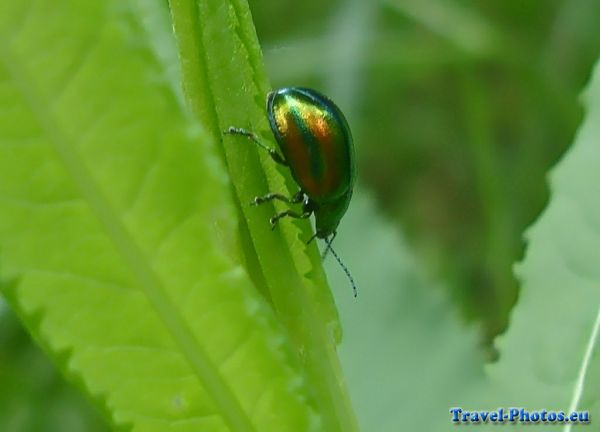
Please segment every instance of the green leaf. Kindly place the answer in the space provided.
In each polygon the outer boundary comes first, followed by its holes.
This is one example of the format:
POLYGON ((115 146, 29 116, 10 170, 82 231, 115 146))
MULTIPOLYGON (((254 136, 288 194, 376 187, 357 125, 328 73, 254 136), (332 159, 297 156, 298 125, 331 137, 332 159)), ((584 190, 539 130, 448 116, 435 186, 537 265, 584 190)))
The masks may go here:
MULTIPOLYGON (((306 370, 318 404, 325 414, 324 425, 327 431, 356 431, 356 425, 337 358, 335 340, 339 341, 341 336, 335 308, 321 265, 318 251, 314 243, 305 245, 312 234, 308 220, 282 224, 273 234, 267 221, 281 206, 269 204, 256 208, 248 205, 255 196, 271 191, 291 194, 297 192, 298 186, 294 185, 288 172, 284 175, 265 152, 260 153, 256 146, 244 138, 228 136, 224 139, 224 157, 233 185, 242 224, 241 228, 246 260, 250 265, 252 278, 272 304, 276 314, 286 328, 298 353, 299 358, 306 370)), ((173 22, 178 43, 186 95, 195 113, 215 140, 220 140, 224 130, 231 126, 243 127, 256 133, 271 146, 275 146, 267 121, 264 106, 269 87, 262 63, 262 58, 246 2, 242 0, 202 0, 171 1, 173 22)))
MULTIPOLYGON (((237 214, 215 142, 215 124, 203 118, 208 134, 183 109, 165 67, 168 57, 158 49, 165 21, 160 3, 140 2, 140 8, 114 0, 101 2, 35 1, 3 2, 0 12, 0 276, 6 297, 32 333, 66 374, 78 381, 95 400, 100 401, 116 426, 136 430, 236 430, 314 430, 336 421, 321 399, 337 401, 339 377, 335 375, 333 345, 322 328, 323 316, 316 307, 308 308, 315 320, 301 335, 318 330, 307 343, 307 377, 280 321, 263 295, 256 289, 242 265, 249 252, 240 250, 237 214), (314 396, 315 370, 328 378, 314 396)), ((303 282, 296 274, 296 266, 286 257, 282 272, 264 272, 270 289, 294 292, 303 282)), ((233 94, 215 103, 228 105, 235 98, 240 84, 221 80, 209 89, 233 94)), ((255 195, 254 165, 241 161, 238 170, 247 169, 245 177, 255 195)), ((224 39, 210 42, 223 52, 211 67, 219 67, 229 47, 224 39)), ((282 244, 269 230, 262 247, 282 244)), ((261 262, 265 268, 280 254, 276 248, 261 262)), ((311 303, 315 295, 303 295, 294 310, 311 303)), ((223 37, 231 37, 239 28, 228 26, 221 28, 223 37)), ((299 329, 307 316, 295 316, 290 326, 299 329)), ((247 145, 231 142, 228 153, 247 145)), ((253 216, 256 226, 267 210, 253 216)), ((242 150, 237 157, 244 158, 251 152, 242 150)), ((279 298, 271 291, 272 300, 277 306, 279 298)), ((245 98, 236 111, 244 112, 245 98)), ((300 262, 309 270, 308 258, 300 262)))
MULTIPOLYGON (((509 331, 497 341, 501 360, 488 369, 492 382, 502 393, 502 399, 494 401, 533 409, 572 410, 590 410, 591 419, 600 416, 600 397, 598 333, 600 322, 600 207, 599 195, 600 187, 600 68, 597 66, 590 84, 583 97, 587 110, 586 117, 570 150, 550 174, 551 198, 547 208, 527 233, 528 246, 525 261, 516 268, 522 284, 520 299, 512 314, 509 331)), ((544 430, 569 430, 565 426, 547 425, 544 430)))
POLYGON ((449 407, 470 401, 473 393, 483 380, 482 358, 478 348, 476 332, 462 323, 440 286, 425 276, 401 235, 379 215, 371 199, 359 190, 355 194, 347 215, 341 224, 335 248, 355 278, 359 289, 358 298, 353 298, 348 280, 336 261, 330 255, 327 264, 332 284, 336 289, 342 319, 345 325, 345 337, 340 349, 340 354, 362 429, 366 432, 391 432, 400 430, 431 431, 456 430, 449 420, 449 407))

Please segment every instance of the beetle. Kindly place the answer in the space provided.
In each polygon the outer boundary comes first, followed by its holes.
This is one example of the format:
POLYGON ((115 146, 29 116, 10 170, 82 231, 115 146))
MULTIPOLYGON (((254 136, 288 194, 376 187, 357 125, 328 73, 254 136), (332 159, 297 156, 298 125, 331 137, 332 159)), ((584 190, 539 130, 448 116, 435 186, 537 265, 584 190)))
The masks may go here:
POLYGON ((337 228, 349 205, 352 196, 356 173, 354 147, 350 128, 342 112, 332 100, 315 90, 302 87, 285 87, 268 93, 266 103, 266 111, 271 130, 279 147, 279 152, 262 143, 255 133, 241 128, 229 127, 225 133, 246 137, 268 152, 274 161, 289 168, 294 179, 300 189, 291 198, 275 192, 254 198, 252 204, 257 205, 274 200, 295 204, 302 203, 302 213, 288 209, 270 218, 270 224, 273 229, 281 219, 286 217, 304 219, 314 214, 316 231, 309 241, 315 238, 324 239, 328 245, 325 254, 330 250, 351 280, 356 295, 355 285, 348 271, 331 247, 331 242, 337 233, 337 228))

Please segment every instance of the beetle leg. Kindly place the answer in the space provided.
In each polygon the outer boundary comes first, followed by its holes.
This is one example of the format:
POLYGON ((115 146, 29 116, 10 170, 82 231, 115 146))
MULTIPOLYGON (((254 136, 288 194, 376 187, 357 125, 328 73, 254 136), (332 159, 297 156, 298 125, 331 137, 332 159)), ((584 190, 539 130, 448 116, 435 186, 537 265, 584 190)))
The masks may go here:
POLYGON ((269 147, 260 141, 255 133, 246 130, 241 128, 237 128, 232 126, 227 129, 225 133, 233 135, 240 135, 245 137, 251 140, 260 147, 268 152, 270 156, 275 162, 288 167, 288 164, 284 157, 275 150, 269 147))
POLYGON ((278 193, 270 193, 266 195, 259 197, 255 197, 253 201, 249 204, 254 205, 259 205, 263 203, 271 201, 275 199, 292 204, 296 204, 302 202, 304 199, 304 191, 300 191, 291 197, 288 197, 278 193))
POLYGON ((285 217, 289 217, 297 219, 305 219, 309 217, 313 213, 311 212, 305 212, 301 214, 298 213, 291 210, 286 210, 270 218, 269 223, 270 221, 271 227, 273 230, 277 224, 279 220, 285 217))
POLYGON ((317 239, 318 234, 316 231, 315 234, 312 235, 306 243, 308 246, 316 237, 317 239))

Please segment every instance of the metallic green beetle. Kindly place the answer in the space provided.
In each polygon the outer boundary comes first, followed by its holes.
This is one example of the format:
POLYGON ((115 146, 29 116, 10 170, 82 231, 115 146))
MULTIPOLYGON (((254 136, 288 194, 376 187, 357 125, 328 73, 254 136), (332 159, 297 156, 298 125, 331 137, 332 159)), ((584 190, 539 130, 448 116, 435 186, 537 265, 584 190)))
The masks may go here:
POLYGON ((281 151, 282 155, 260 142, 255 134, 242 129, 231 127, 227 133, 244 135, 269 152, 274 161, 289 167, 293 177, 300 187, 299 192, 290 198, 274 193, 255 198, 253 204, 257 205, 275 199, 294 204, 303 202, 303 212, 299 213, 289 210, 280 213, 269 220, 274 227, 282 217, 306 218, 315 213, 316 237, 324 239, 335 234, 340 221, 347 209, 352 195, 356 172, 352 136, 347 122, 341 110, 328 98, 314 90, 305 88, 289 87, 270 92, 267 97, 267 114, 272 131, 281 151))
POLYGON ((349 278, 356 297, 356 286, 348 270, 331 247, 331 242, 335 236, 337 228, 350 203, 356 175, 355 160, 352 136, 347 122, 341 110, 327 97, 312 89, 296 87, 287 87, 268 93, 267 98, 267 114, 271 129, 282 154, 262 143, 254 133, 241 128, 231 127, 225 132, 245 136, 267 151, 275 162, 289 167, 292 175, 300 189, 294 196, 289 197, 276 193, 271 193, 254 199, 252 205, 258 205, 275 199, 292 204, 303 203, 301 214, 289 209, 270 218, 272 229, 283 217, 300 218, 308 218, 311 214, 315 215, 316 232, 309 242, 316 237, 326 240, 327 246, 325 254, 330 250, 349 278))

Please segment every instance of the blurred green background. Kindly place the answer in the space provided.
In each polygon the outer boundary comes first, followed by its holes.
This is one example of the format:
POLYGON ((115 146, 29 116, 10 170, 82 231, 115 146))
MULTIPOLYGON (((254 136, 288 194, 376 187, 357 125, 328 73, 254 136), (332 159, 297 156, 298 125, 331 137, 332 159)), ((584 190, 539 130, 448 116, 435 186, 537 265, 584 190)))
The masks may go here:
MULTIPOLYGON (((523 256, 523 231, 543 209, 548 196, 546 173, 571 143, 583 112, 577 98, 600 52, 600 3, 593 0, 382 0, 304 1, 254 0, 250 5, 273 87, 311 86, 331 96, 346 113, 353 130, 359 161, 359 183, 374 193, 381 213, 408 236, 413 250, 431 273, 444 282, 467 321, 480 323, 482 345, 489 346, 492 338, 506 328, 509 312, 519 293, 511 268, 523 256)), ((81 395, 65 385, 6 307, 0 303, 0 431, 105 430, 99 414, 90 411, 81 395)))
POLYGON ((415 250, 434 274, 444 280, 467 318, 481 322, 485 344, 506 327, 509 312, 517 297, 517 287, 511 268, 523 256, 523 233, 545 206, 548 195, 545 175, 570 144, 583 113, 577 97, 590 75, 591 68, 600 53, 600 3, 593 0, 429 0, 369 0, 280 2, 263 0, 250 3, 273 86, 306 85, 321 89, 335 100, 349 117, 359 158, 359 181, 373 191, 382 212, 409 236, 415 250))

